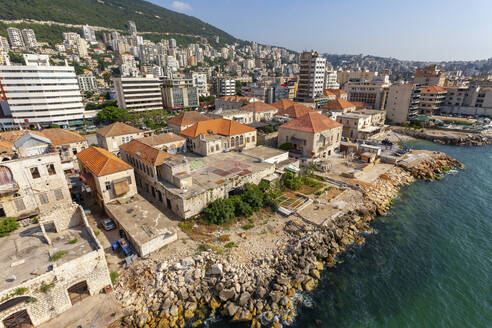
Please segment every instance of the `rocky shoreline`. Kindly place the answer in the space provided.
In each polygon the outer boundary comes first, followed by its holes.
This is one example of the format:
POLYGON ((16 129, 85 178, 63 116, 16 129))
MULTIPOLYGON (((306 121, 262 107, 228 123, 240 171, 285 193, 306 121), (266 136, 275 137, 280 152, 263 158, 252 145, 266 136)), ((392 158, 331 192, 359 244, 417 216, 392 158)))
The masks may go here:
POLYGON ((378 215, 384 214, 391 205, 400 188, 418 179, 430 180, 451 169, 463 168, 462 164, 442 153, 434 152, 432 157, 412 166, 403 164, 394 167, 379 177, 375 183, 361 187, 367 195, 363 203, 355 210, 351 210, 331 220, 324 226, 317 226, 298 219, 288 220, 282 230, 289 236, 269 256, 254 259, 248 264, 239 264, 230 256, 222 256, 212 251, 205 251, 172 263, 160 263, 149 258, 139 261, 126 270, 115 285, 115 296, 129 314, 111 327, 137 327, 142 328, 200 326, 208 319, 219 315, 234 321, 251 322, 251 327, 271 326, 276 327, 291 323, 295 313, 295 304, 303 299, 295 296, 301 291, 310 291, 317 286, 323 269, 336 264, 336 256, 352 243, 362 244, 364 239, 361 233, 371 231, 370 223, 378 215))
POLYGON ((443 144, 448 145, 471 146, 480 146, 487 145, 492 143, 492 138, 479 133, 471 133, 461 132, 454 134, 444 130, 438 130, 444 133, 441 135, 437 135, 434 133, 429 133, 424 130, 420 130, 408 128, 393 128, 393 131, 397 133, 409 136, 414 138, 431 141, 435 143, 443 144))

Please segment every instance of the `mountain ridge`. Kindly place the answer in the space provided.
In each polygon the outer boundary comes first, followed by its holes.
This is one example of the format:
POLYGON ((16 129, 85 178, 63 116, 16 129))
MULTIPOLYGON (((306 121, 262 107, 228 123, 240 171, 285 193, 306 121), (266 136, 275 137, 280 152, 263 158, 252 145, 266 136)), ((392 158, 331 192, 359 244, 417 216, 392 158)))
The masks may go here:
POLYGON ((211 42, 218 36, 221 43, 232 43, 241 41, 228 33, 196 18, 185 14, 176 12, 143 0, 1 0, 0 5, 0 19, 7 20, 28 20, 51 21, 69 24, 84 24, 125 30, 127 21, 135 21, 138 30, 143 32, 174 33, 196 35, 207 38, 211 42))

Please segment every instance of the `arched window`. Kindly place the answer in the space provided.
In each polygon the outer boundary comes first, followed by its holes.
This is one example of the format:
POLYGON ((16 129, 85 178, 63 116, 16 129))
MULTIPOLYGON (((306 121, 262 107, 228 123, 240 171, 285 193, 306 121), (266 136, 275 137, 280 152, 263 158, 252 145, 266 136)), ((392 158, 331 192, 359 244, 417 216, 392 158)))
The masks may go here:
POLYGON ((242 145, 244 142, 244 138, 242 134, 240 137, 240 144, 242 145))
POLYGON ((239 146, 239 136, 236 136, 236 137, 235 141, 237 146, 239 146))
POLYGON ((231 147, 234 147, 235 143, 234 141, 234 137, 232 137, 231 140, 231 147))

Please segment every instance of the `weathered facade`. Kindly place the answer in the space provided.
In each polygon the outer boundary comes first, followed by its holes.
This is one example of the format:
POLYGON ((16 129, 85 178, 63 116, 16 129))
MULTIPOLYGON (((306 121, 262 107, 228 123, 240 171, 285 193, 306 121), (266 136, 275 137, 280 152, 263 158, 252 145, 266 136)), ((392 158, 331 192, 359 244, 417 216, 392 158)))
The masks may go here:
POLYGON ((39 223, 23 228, 18 232, 13 233, 4 239, 0 245, 1 261, 0 265, 2 280, 0 287, 0 328, 9 327, 24 327, 20 324, 32 325, 36 326, 68 310, 76 303, 89 296, 98 294, 104 287, 111 286, 111 281, 105 258, 104 250, 98 241, 88 223, 82 208, 76 204, 70 204, 56 207, 41 216, 39 223), (68 242, 76 237, 76 242, 68 242))

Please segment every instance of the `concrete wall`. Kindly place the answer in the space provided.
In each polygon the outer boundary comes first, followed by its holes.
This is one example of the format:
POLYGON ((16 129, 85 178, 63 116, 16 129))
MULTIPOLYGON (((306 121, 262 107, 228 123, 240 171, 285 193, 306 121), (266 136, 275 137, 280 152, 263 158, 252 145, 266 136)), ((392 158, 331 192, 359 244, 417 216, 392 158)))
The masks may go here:
POLYGON ((441 112, 446 113, 454 114, 477 115, 481 115, 492 116, 492 107, 485 108, 483 107, 474 107, 460 106, 456 107, 450 106, 442 106, 441 108, 441 112))
POLYGON ((190 145, 189 150, 200 155, 205 156, 217 153, 221 153, 225 150, 234 150, 242 148, 247 150, 256 146, 257 130, 245 133, 232 136, 211 136, 205 137, 201 136, 191 139, 190 137, 188 143, 190 145), (243 139, 243 143, 241 143, 241 136, 243 139))
POLYGON ((342 134, 342 126, 321 132, 314 133, 283 128, 279 128, 278 143, 279 146, 285 143, 291 143, 292 139, 293 138, 305 140, 305 144, 297 146, 297 151, 292 153, 301 155, 307 158, 325 158, 335 152, 335 150, 339 148, 342 134), (325 141, 323 144, 323 138, 325 141))
POLYGON ((97 192, 102 196, 104 204, 105 203, 121 198, 131 197, 137 193, 137 188, 135 183, 134 170, 125 170, 127 171, 118 172, 113 174, 100 177, 94 176, 96 183, 97 188, 97 192), (130 190, 125 194, 118 197, 114 194, 113 183, 126 178, 130 178, 131 183, 129 185, 130 190), (111 190, 106 190, 106 182, 110 182, 111 186, 111 190))
POLYGON ((88 148, 88 142, 86 141, 83 141, 79 142, 60 145, 56 146, 63 151, 60 155, 62 163, 63 162, 69 162, 73 163, 73 165, 74 169, 79 170, 78 161, 76 154, 87 148, 88 148))

